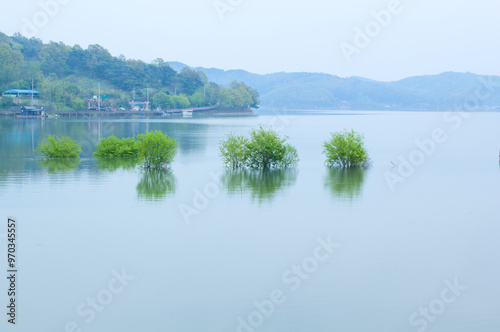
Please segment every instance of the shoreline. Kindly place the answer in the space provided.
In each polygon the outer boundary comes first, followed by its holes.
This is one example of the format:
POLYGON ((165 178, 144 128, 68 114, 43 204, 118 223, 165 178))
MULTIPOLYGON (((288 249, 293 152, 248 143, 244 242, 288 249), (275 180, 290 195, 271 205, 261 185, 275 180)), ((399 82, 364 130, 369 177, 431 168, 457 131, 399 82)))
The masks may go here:
POLYGON ((250 115, 254 114, 253 110, 249 108, 228 108, 206 107, 200 107, 198 108, 193 108, 166 110, 130 110, 108 111, 85 110, 75 111, 47 111, 46 116, 35 116, 23 115, 21 111, 4 110, 0 110, 0 116, 4 117, 25 118, 53 118, 57 117, 64 118, 135 118, 139 117, 143 118, 156 117, 184 117, 206 115, 212 115, 216 116, 225 115, 250 115))

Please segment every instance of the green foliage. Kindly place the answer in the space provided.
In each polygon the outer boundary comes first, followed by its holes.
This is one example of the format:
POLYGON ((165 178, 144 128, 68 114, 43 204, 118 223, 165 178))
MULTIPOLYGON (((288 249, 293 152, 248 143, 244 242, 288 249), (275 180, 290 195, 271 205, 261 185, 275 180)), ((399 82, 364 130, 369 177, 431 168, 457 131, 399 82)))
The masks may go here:
POLYGON ((13 98, 7 96, 5 97, 0 97, 0 109, 8 109, 10 107, 15 105, 13 98))
POLYGON ((57 138, 53 135, 49 135, 46 142, 40 143, 36 151, 41 154, 45 157, 50 158, 78 158, 81 151, 81 149, 77 142, 68 137, 61 137, 57 138))
POLYGON ((243 82, 232 81, 230 88, 238 92, 241 99, 238 102, 238 106, 245 107, 257 108, 260 103, 259 98, 259 92, 256 90, 250 87, 243 82))
POLYGON ((134 138, 125 138, 119 139, 115 136, 111 136, 109 137, 100 139, 96 147, 96 152, 94 152, 94 156, 101 157, 132 157, 136 156, 138 152, 138 148, 136 142, 134 138))
POLYGON ((344 131, 332 133, 330 140, 323 142, 324 149, 322 153, 326 155, 326 165, 332 167, 332 166, 345 167, 364 167, 370 165, 369 155, 364 145, 364 136, 352 130, 350 131, 344 130, 344 131))
POLYGON ((250 135, 250 139, 247 145, 247 156, 246 165, 252 168, 279 168, 292 166, 299 162, 298 154, 295 147, 287 143, 289 137, 281 138, 276 131, 259 126, 259 129, 253 129, 250 135))
POLYGON ((76 98, 73 102, 73 109, 76 110, 84 110, 85 108, 85 101, 80 98, 76 98))
POLYGON ((287 143, 289 137, 281 138, 276 131, 260 127, 251 131, 249 140, 240 136, 236 136, 230 133, 225 140, 220 141, 219 148, 220 155, 225 165, 232 168, 238 168, 245 167, 263 169, 292 167, 297 164, 299 160, 295 147, 287 143))
POLYGON ((155 108, 166 109, 170 108, 173 104, 173 101, 171 97, 164 92, 160 92, 153 96, 152 101, 152 107, 155 108))
POLYGON ((175 95, 170 97, 173 103, 175 108, 186 108, 190 106, 190 104, 189 100, 186 96, 182 95, 175 95))
POLYGON ((203 93, 199 91, 198 91, 193 94, 193 95, 189 97, 190 104, 194 107, 200 107, 204 105, 205 99, 203 93))
POLYGON ((51 42, 48 44, 43 46, 41 50, 38 55, 41 61, 41 68, 43 72, 47 75, 51 73, 55 73, 59 77, 61 77, 68 73, 69 69, 67 62, 71 51, 71 47, 67 46, 61 42, 59 43, 51 42))
POLYGON ((184 67, 181 71, 179 76, 179 80, 182 85, 182 89, 185 94, 191 95, 195 93, 198 88, 203 87, 204 82, 203 81, 203 73, 201 72, 190 69, 188 67, 184 67))
POLYGON ((248 108, 246 107, 254 108, 258 108, 259 100, 258 101, 259 93, 242 82, 233 81, 229 87, 223 87, 208 85, 206 89, 206 100, 210 103, 217 103, 220 107, 229 109, 248 108))
POLYGON ((228 133, 225 140, 221 140, 219 144, 219 154, 223 161, 226 166, 234 169, 243 167, 245 165, 247 156, 247 148, 248 140, 242 136, 237 136, 232 133, 228 133))
POLYGON ((19 77, 25 64, 23 55, 20 51, 14 50, 7 43, 2 43, 0 46, 0 88, 3 91, 9 89, 8 84, 14 81, 19 80, 19 77))
POLYGON ((138 150, 138 156, 141 161, 144 168, 161 168, 171 163, 178 152, 178 144, 176 139, 171 138, 161 131, 151 131, 144 134, 137 135, 137 141, 136 145, 138 150))
POLYGON ((69 81, 58 80, 54 74, 48 77, 50 78, 46 78, 39 83, 39 89, 46 100, 50 106, 54 106, 58 109, 62 109, 67 108, 73 109, 80 110, 84 109, 84 101, 78 97, 80 94, 80 89, 77 84, 68 82, 69 81))
POLYGON ((172 107, 186 108, 191 105, 198 106, 220 105, 224 107, 245 107, 252 103, 256 105, 257 92, 242 83, 235 83, 229 88, 223 88, 208 80, 205 72, 184 68, 178 73, 162 59, 156 59, 149 64, 143 61, 127 59, 123 56, 114 57, 101 45, 90 45, 85 49, 78 45, 72 47, 60 42, 52 42, 45 44, 40 40, 35 38, 28 39, 18 34, 11 37, 0 34, 0 92, 10 89, 31 89, 31 81, 34 80, 35 89, 41 91, 40 97, 44 105, 58 109, 82 109, 82 101, 98 94, 96 82, 101 82, 101 93, 107 108, 127 107, 132 97, 131 92, 136 87, 136 101, 142 101, 147 99, 146 86, 140 83, 148 82, 152 103, 155 108, 167 109, 172 107), (156 90, 164 93, 154 94, 156 90))

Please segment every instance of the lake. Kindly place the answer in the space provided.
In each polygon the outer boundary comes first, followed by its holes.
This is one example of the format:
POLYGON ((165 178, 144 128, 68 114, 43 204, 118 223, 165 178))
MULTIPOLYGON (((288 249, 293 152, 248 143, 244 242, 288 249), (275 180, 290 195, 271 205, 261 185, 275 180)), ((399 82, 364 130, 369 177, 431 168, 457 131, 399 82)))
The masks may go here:
POLYGON ((7 275, 7 218, 14 218, 18 226, 17 243, 18 290, 16 326, 6 323, 8 280, 0 282, 3 309, 0 331, 214 332, 231 331, 249 332, 416 331, 492 332, 500 330, 500 259, 500 166, 500 113, 313 111, 258 111, 255 116, 142 119, 0 119, 0 192, 2 268, 7 275), (301 161, 295 169, 267 172, 236 172, 224 169, 218 156, 218 142, 229 132, 245 135, 259 124, 274 126, 296 146, 301 161), (91 156, 98 139, 112 135, 124 137, 159 129, 178 139, 180 150, 168 172, 146 172, 130 163, 97 161, 91 156), (341 171, 325 167, 321 143, 330 137, 328 133, 346 128, 363 133, 373 164, 368 170, 341 171), (33 150, 50 134, 70 136, 81 144, 83 151, 79 163, 42 161, 33 150))

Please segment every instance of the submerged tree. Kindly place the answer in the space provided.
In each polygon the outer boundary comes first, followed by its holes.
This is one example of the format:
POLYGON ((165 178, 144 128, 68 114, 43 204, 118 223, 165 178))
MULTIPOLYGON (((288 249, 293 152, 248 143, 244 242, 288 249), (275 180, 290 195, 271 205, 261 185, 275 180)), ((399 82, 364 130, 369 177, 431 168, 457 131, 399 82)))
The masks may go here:
POLYGON ((225 140, 221 140, 219 146, 219 154, 225 165, 230 168, 234 169, 244 167, 246 162, 247 154, 247 149, 248 139, 242 136, 238 136, 232 133, 228 133, 225 140))
POLYGON ((261 168, 265 169, 270 168, 280 168, 289 167, 297 164, 299 160, 296 148, 286 142, 290 139, 287 137, 281 138, 277 132, 271 129, 266 129, 261 126, 258 127, 260 128, 251 130, 250 138, 247 145, 247 156, 246 165, 252 168, 261 168))
POLYGON ((283 139, 275 130, 260 127, 252 130, 248 139, 241 136, 236 136, 230 133, 225 140, 220 141, 219 148, 221 158, 226 166, 233 168, 239 168, 246 167, 260 169, 282 168, 289 167, 296 165, 299 160, 297 152, 295 148, 287 142, 289 138, 285 136, 283 139))
POLYGON ((332 167, 336 166, 344 168, 353 167, 364 167, 370 165, 369 155, 364 145, 364 136, 352 130, 350 131, 344 130, 344 131, 332 133, 331 138, 323 143, 324 148, 323 152, 326 156, 326 165, 332 167))
POLYGON ((131 137, 119 139, 115 136, 111 136, 109 137, 100 139, 96 147, 96 152, 94 152, 94 156, 99 157, 135 157, 138 152, 138 148, 135 139, 131 137))
POLYGON ((157 130, 137 135, 137 140, 136 145, 138 152, 138 156, 141 161, 144 168, 162 168, 169 165, 172 162, 178 151, 178 145, 177 140, 168 136, 161 131, 157 130))
POLYGON ((77 142, 68 137, 56 137, 53 135, 49 135, 46 142, 42 142, 36 150, 37 152, 41 153, 44 157, 49 158, 78 158, 80 154, 81 149, 77 142))

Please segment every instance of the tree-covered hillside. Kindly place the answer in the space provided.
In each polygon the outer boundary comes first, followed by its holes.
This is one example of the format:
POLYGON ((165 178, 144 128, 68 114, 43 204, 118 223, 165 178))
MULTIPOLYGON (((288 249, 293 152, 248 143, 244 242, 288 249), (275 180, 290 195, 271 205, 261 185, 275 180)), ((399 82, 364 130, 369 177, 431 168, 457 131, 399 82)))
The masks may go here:
MULTIPOLYGON (((84 109, 88 107, 88 101, 98 94, 98 83, 100 83, 103 106, 109 108, 130 108, 130 100, 145 101, 149 97, 152 107, 161 109, 195 107, 218 105, 223 108, 257 108, 259 104, 259 93, 242 82, 232 82, 230 86, 224 87, 209 81, 203 71, 185 68, 177 72, 160 58, 148 64, 140 60, 125 59, 125 56, 114 57, 101 45, 90 45, 86 50, 78 45, 72 46, 54 42, 46 44, 35 38, 28 39, 18 34, 9 37, 0 32, 0 92, 12 89, 30 89, 33 81, 35 90, 41 91, 41 103, 56 109, 84 109)), ((5 109, 14 104, 12 97, 3 97, 0 102, 0 109, 5 109)))

